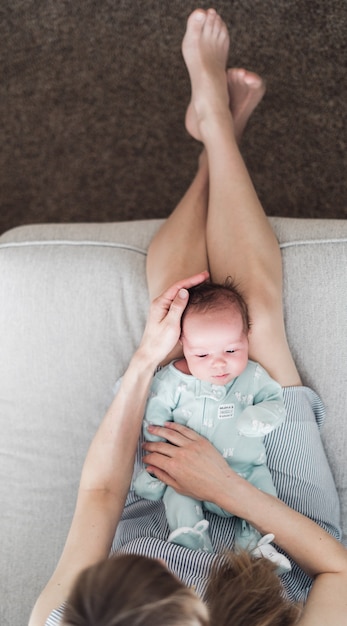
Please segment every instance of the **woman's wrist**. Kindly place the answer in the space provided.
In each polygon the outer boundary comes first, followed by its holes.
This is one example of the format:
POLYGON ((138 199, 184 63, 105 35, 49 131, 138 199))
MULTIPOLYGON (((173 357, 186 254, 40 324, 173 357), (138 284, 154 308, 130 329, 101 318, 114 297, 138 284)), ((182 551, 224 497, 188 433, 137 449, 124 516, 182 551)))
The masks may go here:
POLYGON ((223 477, 220 483, 215 490, 213 500, 216 505, 234 515, 247 519, 251 514, 253 510, 253 506, 248 508, 247 503, 253 499, 254 491, 259 491, 248 482, 248 481, 237 474, 230 467, 223 477))
POLYGON ((246 520, 260 532, 263 534, 272 531, 273 516, 275 511, 281 515, 283 504, 276 498, 262 491, 253 485, 248 481, 234 472, 230 467, 220 482, 216 487, 213 498, 213 502, 218 506, 231 514, 246 520), (277 511, 280 507, 281 511, 277 511))
POLYGON ((123 376, 120 389, 127 393, 134 394, 134 388, 138 390, 139 397, 146 392, 145 390, 151 383, 154 374, 158 365, 158 359, 153 358, 153 355, 147 348, 140 346, 133 355, 123 376))
POLYGON ((152 376, 161 361, 161 358, 155 356, 150 348, 145 345, 140 344, 140 345, 132 357, 129 366, 137 369, 139 373, 142 372, 146 372, 150 371, 152 376))

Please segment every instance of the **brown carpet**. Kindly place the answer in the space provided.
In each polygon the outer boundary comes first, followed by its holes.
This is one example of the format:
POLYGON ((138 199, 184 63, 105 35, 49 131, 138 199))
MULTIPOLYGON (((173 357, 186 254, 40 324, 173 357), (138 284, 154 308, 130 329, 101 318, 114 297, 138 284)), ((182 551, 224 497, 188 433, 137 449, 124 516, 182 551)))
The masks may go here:
MULTIPOLYGON (((188 76, 181 56, 180 47, 187 16, 196 6, 195 2, 178 0, 2 0, 0 8, 0 65, 2 74, 0 92, 1 144, 0 173, 0 232, 23 223, 132 220, 167 216, 181 196, 194 171, 199 145, 188 137, 183 125, 184 113, 189 97, 188 76)), ((346 49, 347 16, 345 0, 216 0, 214 4, 231 28, 230 65, 244 66, 263 75, 267 82, 267 95, 251 120, 242 150, 268 215, 332 218, 346 218, 346 49)), ((206 8, 210 4, 202 1, 199 5, 206 8)))

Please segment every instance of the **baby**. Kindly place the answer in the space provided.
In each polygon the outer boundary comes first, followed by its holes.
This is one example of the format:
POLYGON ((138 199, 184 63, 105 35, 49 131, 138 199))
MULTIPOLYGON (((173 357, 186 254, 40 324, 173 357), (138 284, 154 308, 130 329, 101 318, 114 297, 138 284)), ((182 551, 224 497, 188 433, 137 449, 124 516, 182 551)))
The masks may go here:
MULTIPOLYGON (((276 495, 270 472, 266 464, 266 454, 263 440, 265 435, 282 424, 285 418, 281 386, 273 380, 261 366, 248 358, 248 336, 250 324, 246 303, 230 280, 223 285, 204 283, 191 289, 188 305, 182 318, 180 341, 182 345, 184 357, 171 363, 157 372, 153 380, 144 418, 144 435, 147 440, 159 440, 154 436, 149 434, 146 428, 148 424, 163 425, 167 421, 174 421, 191 428, 211 441, 235 471, 263 491, 276 495)), ((168 541, 193 549, 213 551, 209 530, 209 523, 204 517, 204 509, 228 518, 230 514, 208 502, 200 502, 177 493, 143 469, 135 480, 135 491, 138 495, 151 500, 163 498, 170 532, 168 541)), ((275 536, 269 534, 264 537, 244 520, 237 519, 235 531, 235 546, 249 550, 256 556, 264 556, 276 563, 278 572, 282 573, 291 569, 289 561, 270 544, 275 536)))

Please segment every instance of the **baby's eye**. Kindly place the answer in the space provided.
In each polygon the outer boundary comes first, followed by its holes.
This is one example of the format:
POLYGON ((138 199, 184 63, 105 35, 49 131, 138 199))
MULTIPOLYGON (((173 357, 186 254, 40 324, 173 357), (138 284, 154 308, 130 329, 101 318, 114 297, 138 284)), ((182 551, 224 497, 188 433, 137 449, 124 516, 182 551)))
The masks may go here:
POLYGON ((207 356, 207 354, 200 354, 195 356, 199 357, 197 358, 203 358, 207 356))
POLYGON ((234 349, 230 349, 232 350, 228 350, 225 352, 230 353, 234 353, 237 351, 234 349))

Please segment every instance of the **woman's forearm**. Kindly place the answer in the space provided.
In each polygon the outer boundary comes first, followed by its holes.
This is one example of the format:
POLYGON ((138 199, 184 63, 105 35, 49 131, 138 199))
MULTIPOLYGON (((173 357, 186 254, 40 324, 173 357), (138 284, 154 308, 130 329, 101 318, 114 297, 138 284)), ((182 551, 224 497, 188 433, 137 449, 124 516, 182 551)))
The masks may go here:
MULTIPOLYGON (((242 498, 242 505, 238 512, 263 534, 273 532, 275 536, 275 542, 285 550, 303 570, 307 572, 314 580, 303 614, 299 622, 300 626, 325 626, 332 625, 347 626, 347 549, 313 521, 290 508, 279 500, 258 490, 250 485, 243 485, 240 489, 236 488, 234 496, 242 498)), ((228 508, 227 498, 223 497, 224 505, 228 508)))
POLYGON ((108 556, 116 528, 122 513, 133 470, 135 452, 142 420, 144 406, 153 372, 153 361, 139 350, 132 359, 120 387, 95 436, 88 452, 83 468, 74 516, 63 552, 53 576, 39 598, 31 615, 30 626, 39 626, 43 625, 51 610, 63 602, 73 585, 76 577, 82 569, 108 556))
POLYGON ((181 493, 202 501, 210 501, 232 514, 246 520, 262 534, 273 533, 277 544, 285 550, 311 577, 326 572, 344 572, 347 576, 347 554, 343 546, 313 521, 291 509, 280 500, 259 490, 232 470, 226 461, 210 442, 190 429, 176 423, 168 422, 164 428, 153 425, 149 427, 150 432, 170 442, 148 442, 144 445, 146 468, 158 478, 181 493))
POLYGON ((127 493, 133 469, 135 452, 143 417, 148 391, 156 365, 152 358, 139 350, 134 355, 125 374, 122 379, 120 387, 99 428, 90 447, 85 461, 80 484, 81 489, 90 490, 103 490, 116 493, 118 497, 127 493))
POLYGON ((91 491, 103 491, 115 494, 117 500, 124 502, 130 482, 133 469, 135 452, 150 384, 156 367, 175 346, 180 336, 180 320, 188 300, 188 288, 206 279, 207 272, 201 273, 176 283, 152 303, 146 327, 139 347, 131 360, 122 380, 120 387, 95 436, 86 458, 81 479, 80 490, 91 491))
POLYGON ((236 515, 245 519, 263 535, 272 532, 275 536, 275 542, 287 552, 298 564, 305 571, 312 577, 324 572, 337 572, 343 570, 347 571, 347 553, 343 546, 312 520, 292 509, 280 500, 261 491, 239 477, 230 484, 226 476, 224 486, 214 497, 216 504, 236 515))
POLYGON ((149 387, 156 367, 174 347, 180 337, 180 322, 182 313, 188 301, 188 288, 206 279, 207 273, 203 272, 184 280, 180 281, 171 287, 152 303, 145 331, 140 345, 130 362, 129 366, 123 377, 120 388, 104 418, 92 442, 83 467, 76 507, 71 526, 61 558, 53 575, 37 601, 30 619, 30 626, 42 626, 51 610, 63 602, 81 570, 107 556, 121 515, 132 475, 136 448, 149 387))

